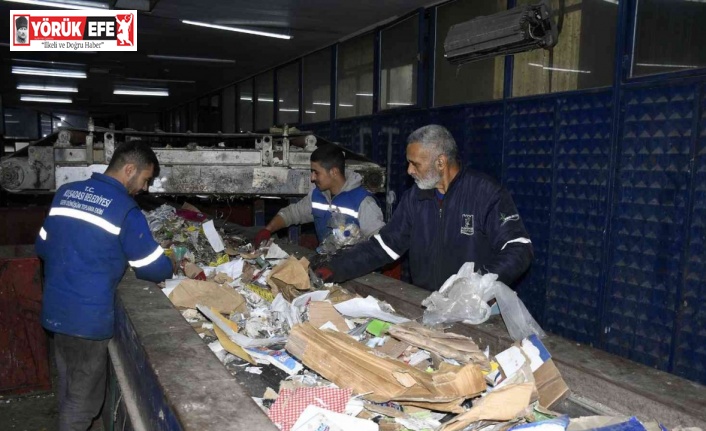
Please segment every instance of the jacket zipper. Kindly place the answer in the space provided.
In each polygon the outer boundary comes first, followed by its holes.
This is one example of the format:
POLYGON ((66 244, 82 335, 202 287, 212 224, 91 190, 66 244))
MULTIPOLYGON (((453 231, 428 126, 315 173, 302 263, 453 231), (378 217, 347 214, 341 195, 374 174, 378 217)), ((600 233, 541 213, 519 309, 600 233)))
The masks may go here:
POLYGON ((443 244, 443 203, 443 199, 439 204, 439 225, 436 240, 435 254, 436 260, 434 265, 433 276, 434 274, 433 281, 435 286, 437 290, 441 287, 438 274, 439 268, 443 259, 440 252, 443 244))

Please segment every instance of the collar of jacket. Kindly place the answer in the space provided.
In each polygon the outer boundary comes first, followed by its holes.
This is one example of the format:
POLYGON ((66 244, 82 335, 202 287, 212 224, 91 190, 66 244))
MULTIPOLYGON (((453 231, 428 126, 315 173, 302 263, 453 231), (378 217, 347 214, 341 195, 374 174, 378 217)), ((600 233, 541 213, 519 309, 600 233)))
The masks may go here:
POLYGON ((92 174, 91 178, 108 184, 113 186, 117 188, 121 191, 127 193, 127 188, 121 183, 116 179, 108 175, 95 172, 97 173, 92 174))
MULTIPOLYGON (((420 188, 417 196, 418 200, 435 200, 436 198, 435 192, 435 188, 430 189, 425 190, 421 189, 420 188)), ((460 177, 466 172, 466 168, 462 167, 457 174, 452 180, 446 193, 445 196, 447 196, 458 182, 460 177)), ((418 187, 415 183, 414 187, 418 187)))

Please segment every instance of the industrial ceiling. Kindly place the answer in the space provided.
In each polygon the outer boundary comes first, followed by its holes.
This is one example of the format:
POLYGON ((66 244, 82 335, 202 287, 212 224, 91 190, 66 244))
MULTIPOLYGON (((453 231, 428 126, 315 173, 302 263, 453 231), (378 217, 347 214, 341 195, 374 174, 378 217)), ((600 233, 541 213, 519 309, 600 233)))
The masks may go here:
POLYGON ((5 18, 0 29, 0 74, 0 91, 4 106, 22 106, 48 109, 41 104, 20 101, 21 91, 17 89, 18 84, 61 85, 71 84, 79 88, 67 110, 89 111, 93 114, 132 111, 160 111, 180 104, 334 43, 338 41, 429 4, 431 0, 315 0, 303 1, 291 0, 257 1, 233 0, 114 0, 108 4, 113 8, 138 9, 138 52, 11 52, 9 46, 10 10, 53 9, 48 7, 0 0, 0 10, 5 18), (87 79, 53 78, 11 74, 11 66, 78 68, 87 72, 87 79), (169 88, 169 97, 113 95, 114 86, 122 84, 169 88), (182 19, 291 35, 289 40, 187 25, 182 19), (153 55, 203 58, 214 61, 154 58, 153 55))

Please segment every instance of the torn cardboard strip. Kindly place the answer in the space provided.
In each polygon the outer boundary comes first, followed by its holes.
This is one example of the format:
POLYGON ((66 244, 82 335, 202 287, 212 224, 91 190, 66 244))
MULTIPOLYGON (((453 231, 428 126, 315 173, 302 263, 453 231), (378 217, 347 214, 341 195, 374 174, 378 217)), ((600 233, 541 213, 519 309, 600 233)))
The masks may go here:
POLYGON ((169 298, 175 306, 185 308, 196 308, 196 304, 214 308, 220 313, 229 314, 236 311, 241 312, 247 311, 246 301, 243 296, 230 287, 218 284, 214 282, 185 279, 183 279, 169 295, 169 298))
POLYGON ((490 370, 490 364, 488 359, 472 339, 458 334, 441 332, 432 330, 425 327, 416 322, 412 321, 407 323, 391 326, 388 332, 394 337, 407 343, 440 355, 446 358, 455 360, 463 364, 472 363, 479 365, 483 370, 490 370))

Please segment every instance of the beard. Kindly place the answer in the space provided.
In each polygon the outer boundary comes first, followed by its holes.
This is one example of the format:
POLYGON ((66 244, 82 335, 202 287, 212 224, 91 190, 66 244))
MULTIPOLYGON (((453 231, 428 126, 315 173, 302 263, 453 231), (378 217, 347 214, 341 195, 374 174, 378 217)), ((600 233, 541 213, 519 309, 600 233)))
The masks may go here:
POLYGON ((440 182, 441 178, 441 174, 436 171, 432 168, 425 177, 418 178, 414 177, 415 182, 417 186, 421 189, 426 190, 435 188, 438 183, 440 182))

